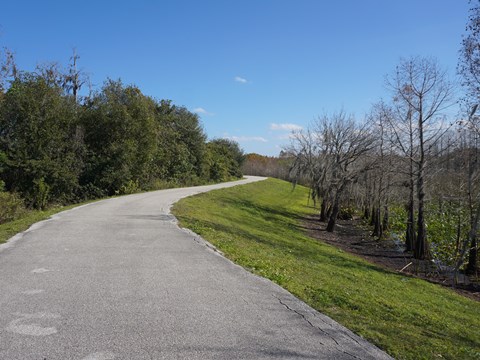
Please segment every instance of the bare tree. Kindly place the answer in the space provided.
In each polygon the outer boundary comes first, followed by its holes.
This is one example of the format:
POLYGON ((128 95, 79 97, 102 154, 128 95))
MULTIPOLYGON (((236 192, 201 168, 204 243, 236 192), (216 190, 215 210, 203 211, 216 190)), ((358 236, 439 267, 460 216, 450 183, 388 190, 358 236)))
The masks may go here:
POLYGON ((413 107, 407 102, 403 101, 401 97, 394 96, 393 101, 393 106, 392 115, 386 118, 386 125, 390 129, 387 133, 389 136, 390 143, 397 151, 399 155, 399 159, 402 159, 408 163, 405 169, 400 169, 400 173, 406 176, 407 180, 404 181, 404 186, 408 188, 408 200, 406 204, 407 216, 405 239, 405 251, 413 251, 416 242, 415 219, 415 182, 416 174, 415 161, 418 151, 418 135, 416 130, 415 121, 413 117, 413 107))
POLYGON ((326 230, 330 232, 334 231, 342 199, 347 190, 349 185, 357 181, 360 175, 372 164, 368 161, 363 161, 365 156, 375 145, 374 139, 369 127, 365 124, 358 124, 352 116, 348 116, 342 111, 331 116, 326 115, 316 121, 312 128, 305 133, 299 133, 293 140, 292 148, 290 152, 295 155, 295 159, 291 174, 295 177, 306 176, 309 180, 315 195, 321 198, 321 219, 329 218, 326 230))
POLYGON ((57 62, 45 62, 47 63, 38 64, 36 67, 36 73, 44 79, 48 86, 52 86, 61 88, 63 84, 65 76, 59 63, 57 62))
POLYGON ((78 68, 78 61, 80 58, 75 49, 73 49, 73 53, 70 59, 71 63, 69 65, 68 70, 64 77, 63 82, 63 86, 67 93, 71 92, 76 103, 78 100, 78 93, 82 87, 88 80, 87 76, 83 71, 78 68))
MULTIPOLYGON (((478 244, 477 240, 478 224, 480 220, 480 194, 475 192, 474 184, 478 183, 479 159, 480 119, 476 114, 480 101, 480 6, 476 5, 471 8, 469 17, 466 29, 467 33, 462 42, 458 67, 458 71, 463 80, 462 85, 466 91, 466 95, 463 100, 466 109, 472 108, 470 114, 467 120, 461 123, 464 131, 468 132, 470 141, 469 151, 468 172, 468 199, 470 214, 470 229, 468 237, 466 240, 464 249, 468 249, 468 262, 466 272, 472 274, 477 270, 478 252, 478 244)), ((463 261, 462 257, 459 262, 463 261)))
POLYGON ((414 57, 400 62, 393 77, 387 80, 387 84, 394 93, 394 101, 403 124, 407 126, 409 139, 407 147, 405 143, 405 132, 398 125, 394 126, 398 146, 406 156, 410 157, 411 174, 415 174, 417 206, 417 232, 413 250, 416 259, 425 259, 430 257, 426 231, 425 216, 425 175, 428 162, 427 154, 445 131, 445 127, 442 121, 442 111, 453 104, 453 84, 448 80, 445 70, 441 69, 435 60, 418 57, 414 57))
POLYGON ((293 157, 293 161, 289 170, 289 176, 295 183, 300 182, 309 186, 310 190, 309 198, 313 200, 315 205, 317 200, 321 201, 320 221, 325 221, 326 215, 326 205, 328 202, 326 178, 327 173, 326 168, 328 164, 322 144, 315 139, 316 134, 309 129, 304 130, 292 132, 292 143, 287 152, 293 157))
POLYGON ((17 67, 15 61, 13 52, 6 48, 3 48, 0 52, 0 95, 6 91, 8 84, 7 86, 8 81, 13 79, 17 77, 18 73, 17 67))
POLYGON ((393 110, 382 101, 372 105, 372 109, 367 119, 372 125, 377 133, 378 145, 374 150, 372 155, 376 158, 375 165, 371 172, 371 179, 373 190, 370 190, 369 184, 365 184, 368 189, 365 195, 373 197, 373 207, 371 213, 371 222, 374 227, 372 235, 382 239, 384 231, 387 230, 389 221, 389 203, 392 175, 393 164, 391 164, 392 152, 392 146, 389 140, 389 125, 394 117, 393 110))
MULTIPOLYGON (((467 104, 466 108, 468 109, 479 103, 480 93, 480 6, 476 5, 471 8, 466 28, 467 32, 466 36, 463 37, 457 69, 462 78, 462 85, 466 92, 465 96, 463 100, 467 104)), ((469 121, 475 120, 472 116, 469 119, 469 121)), ((478 0, 474 1, 470 1, 470 3, 475 2, 478 4, 478 0)))
POLYGON ((466 188, 467 202, 469 211, 470 229, 461 250, 461 254, 458 260, 457 267, 459 268, 463 263, 468 252, 468 260, 466 270, 466 274, 473 274, 477 271, 478 257, 478 244, 477 237, 480 218, 480 127, 478 126, 480 119, 474 115, 478 107, 476 104, 473 108, 467 121, 461 123, 467 139, 463 152, 466 153, 466 166, 467 184, 466 188))

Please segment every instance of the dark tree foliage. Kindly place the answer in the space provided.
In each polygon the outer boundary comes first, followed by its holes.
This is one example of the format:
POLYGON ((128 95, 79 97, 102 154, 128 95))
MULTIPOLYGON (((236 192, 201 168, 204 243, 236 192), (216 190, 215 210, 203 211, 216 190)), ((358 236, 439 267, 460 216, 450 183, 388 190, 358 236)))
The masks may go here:
POLYGON ((108 80, 99 93, 95 94, 86 104, 81 120, 85 133, 85 142, 87 149, 86 169, 81 180, 83 186, 94 187, 99 194, 113 195, 130 181, 137 182, 142 186, 147 182, 155 148, 155 136, 156 132, 155 121, 155 105, 152 100, 143 95, 138 88, 131 86, 125 86, 119 81, 108 80))
POLYGON ((73 63, 65 75, 58 64, 52 63, 38 67, 36 73, 23 73, 16 70, 11 53, 0 64, 0 182, 6 191, 19 193, 30 207, 43 208, 52 202, 67 203, 104 196, 158 188, 167 185, 198 184, 211 181, 220 181, 242 176, 240 169, 243 161, 243 153, 236 143, 229 140, 214 140, 207 145, 206 137, 197 115, 167 100, 158 101, 145 95, 134 85, 125 85, 120 81, 107 80, 101 89, 89 97, 83 97, 79 103, 78 91, 83 83, 76 62, 78 58, 74 53, 73 63))
POLYGON ((3 163, 0 167, 2 180, 5 182, 7 190, 20 192, 26 199, 28 204, 40 208, 44 207, 50 198, 62 201, 71 201, 78 187, 78 179, 83 167, 82 159, 84 152, 83 144, 77 133, 76 104, 70 99, 63 96, 62 89, 54 85, 49 85, 43 77, 31 74, 23 74, 14 80, 2 100, 0 110, 0 150, 3 163))
POLYGON ((224 181, 236 177, 241 177, 242 173, 240 169, 245 159, 245 155, 236 142, 228 139, 214 139, 207 144, 209 159, 210 179, 217 181, 224 181))
POLYGON ((157 135, 158 147, 156 158, 156 170, 159 176, 168 180, 190 181, 203 177, 206 173, 205 165, 206 159, 206 137, 201 126, 197 115, 188 111, 186 108, 173 105, 169 100, 163 100, 156 105, 156 118, 158 129, 157 135))

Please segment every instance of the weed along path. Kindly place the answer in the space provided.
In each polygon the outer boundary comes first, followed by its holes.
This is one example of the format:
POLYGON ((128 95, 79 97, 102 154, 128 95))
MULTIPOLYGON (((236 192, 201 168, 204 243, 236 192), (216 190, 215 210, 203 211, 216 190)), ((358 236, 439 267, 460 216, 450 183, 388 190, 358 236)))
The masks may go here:
POLYGON ((250 273, 226 259, 190 233, 178 228, 169 210, 171 205, 180 198, 200 192, 262 180, 255 176, 238 182, 193 188, 165 190, 104 200, 58 214, 53 219, 39 224, 0 248, 0 359, 19 360, 77 360, 204 359, 388 359, 387 355, 361 338, 306 305, 273 283, 250 273))

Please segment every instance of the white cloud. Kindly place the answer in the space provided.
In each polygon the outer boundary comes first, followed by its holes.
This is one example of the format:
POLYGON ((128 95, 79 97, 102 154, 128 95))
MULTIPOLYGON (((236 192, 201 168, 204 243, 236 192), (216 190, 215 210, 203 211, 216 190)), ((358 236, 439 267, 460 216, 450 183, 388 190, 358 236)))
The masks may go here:
POLYGON ((270 129, 272 130, 291 131, 296 131, 304 129, 302 127, 302 126, 294 124, 288 123, 279 124, 275 123, 271 123, 270 125, 270 129))
POLYGON ((227 139, 233 140, 239 142, 268 142, 268 140, 262 137, 258 136, 226 136, 227 139))
POLYGON ((248 81, 248 80, 244 78, 239 76, 235 76, 234 81, 241 83, 247 83, 248 81))
POLYGON ((201 107, 196 107, 198 108, 193 109, 193 112, 198 114, 209 115, 213 115, 213 113, 208 112, 208 111, 201 107))
POLYGON ((295 134, 293 133, 289 133, 287 134, 279 135, 277 138, 280 140, 287 140, 295 138, 295 134))

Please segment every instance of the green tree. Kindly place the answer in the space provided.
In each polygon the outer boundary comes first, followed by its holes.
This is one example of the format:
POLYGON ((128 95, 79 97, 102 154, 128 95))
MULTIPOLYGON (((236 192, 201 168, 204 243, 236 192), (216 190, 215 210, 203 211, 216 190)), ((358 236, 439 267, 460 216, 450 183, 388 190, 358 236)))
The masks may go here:
POLYGON ((70 99, 63 96, 63 89, 53 84, 49 84, 41 75, 26 73, 17 76, 3 97, 0 108, 0 150, 2 161, 0 168, 0 175, 8 190, 20 192, 25 198, 28 205, 43 208, 52 199, 63 202, 68 202, 73 200, 78 189, 78 177, 83 166, 83 142, 77 131, 76 112, 76 104, 70 99), (43 189, 45 194, 37 194, 43 189), (42 199, 41 203, 36 199, 42 199))
POLYGON ((86 170, 83 174, 81 181, 82 185, 89 188, 95 187, 95 195, 105 194, 112 195, 131 182, 138 182, 141 188, 148 182, 150 177, 150 167, 153 163, 156 145, 155 104, 150 98, 142 94, 136 86, 124 86, 121 81, 108 80, 100 92, 96 94, 86 103, 81 122, 85 132, 85 140, 88 153, 86 170))
POLYGON ((209 178, 215 181, 225 181, 234 177, 238 178, 242 176, 241 167, 245 159, 245 156, 243 152, 240 148, 237 142, 227 139, 214 139, 207 144, 209 164, 209 178))
POLYGON ((206 147, 206 137, 201 126, 197 115, 188 111, 186 108, 173 105, 170 100, 162 100, 156 105, 157 139, 158 146, 155 158, 157 176, 161 178, 182 183, 204 178, 207 170, 206 147))

